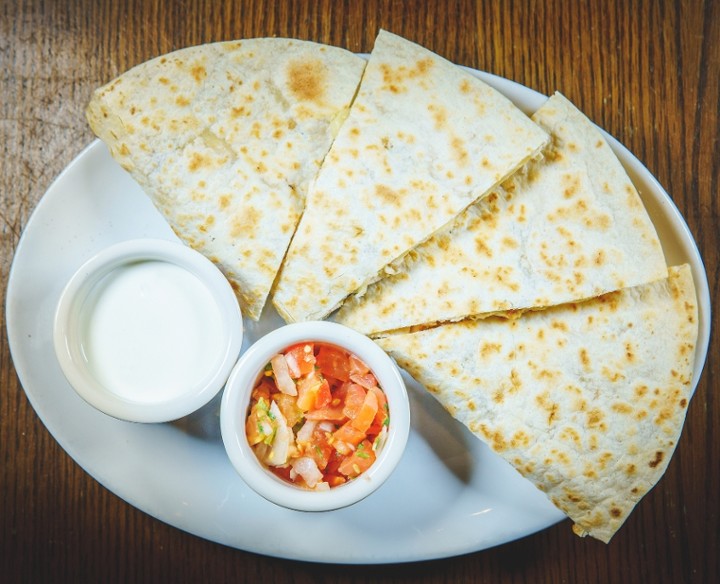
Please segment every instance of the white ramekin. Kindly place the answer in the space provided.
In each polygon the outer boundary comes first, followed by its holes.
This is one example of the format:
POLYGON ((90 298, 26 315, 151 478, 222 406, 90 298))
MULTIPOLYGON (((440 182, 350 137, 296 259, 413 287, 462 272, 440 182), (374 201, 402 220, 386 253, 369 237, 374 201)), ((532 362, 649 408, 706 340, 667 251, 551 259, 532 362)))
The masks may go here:
MULTIPOLYGON (((53 339, 56 354, 63 373, 71 385, 82 398, 97 409, 116 418, 136 422, 166 422, 186 416, 209 402, 222 388, 240 353, 243 335, 242 314, 236 297, 228 281, 213 263, 197 252, 179 242, 151 239, 135 239, 116 244, 102 250, 84 263, 71 278, 63 290, 55 313, 53 339), (161 266, 165 263, 180 268, 201 282, 198 288, 211 306, 214 326, 212 330, 203 326, 192 327, 198 337, 193 337, 193 342, 212 342, 216 349, 208 359, 207 370, 198 371, 197 380, 187 383, 187 388, 178 383, 178 390, 164 391, 161 397, 150 395, 145 399, 130 399, 102 384, 87 349, 87 331, 93 317, 89 301, 116 271, 146 261, 148 266, 161 266)), ((139 324, 128 328, 128 335, 157 334, 158 330, 143 330, 143 320, 138 318, 139 324)), ((173 355, 160 354, 168 359, 163 362, 173 362, 173 355)), ((168 318, 173 318, 169 308, 168 318)), ((194 288, 197 281, 191 280, 194 288)))
POLYGON ((325 511, 346 507, 363 499, 379 488, 390 475, 400 460, 407 442, 410 426, 410 413, 407 391, 399 370, 390 357, 375 343, 367 337, 342 325, 330 322, 321 321, 289 324, 272 331, 252 345, 239 360, 228 379, 221 403, 221 428, 222 438, 229 458, 238 473, 251 488, 270 501, 284 507, 304 511, 325 511), (387 439, 376 460, 363 474, 348 483, 323 491, 310 490, 295 486, 277 477, 260 463, 246 438, 245 423, 252 391, 270 358, 282 350, 300 342, 322 342, 344 348, 357 356, 370 368, 387 397, 390 419, 387 439))

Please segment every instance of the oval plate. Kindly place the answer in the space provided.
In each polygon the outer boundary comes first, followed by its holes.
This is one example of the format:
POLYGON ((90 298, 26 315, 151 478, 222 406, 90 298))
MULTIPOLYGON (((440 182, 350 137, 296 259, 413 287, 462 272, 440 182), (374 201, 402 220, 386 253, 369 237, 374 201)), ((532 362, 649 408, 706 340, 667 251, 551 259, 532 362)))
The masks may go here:
MULTIPOLYGON (((426 391, 408 378, 413 424, 405 456, 394 473, 376 494, 352 507, 333 512, 312 514, 290 511, 271 504, 250 490, 234 471, 225 454, 219 432, 219 397, 194 415, 170 424, 137 424, 115 420, 95 410, 78 397, 64 379, 52 348, 52 318, 62 287, 82 262, 105 246, 130 238, 153 237, 177 239, 137 184, 112 159, 104 145, 95 140, 55 180, 34 211, 19 243, 9 278, 6 311, 11 352, 23 388, 41 420, 66 452, 95 479, 133 506, 179 529, 232 547, 277 557, 333 563, 379 563, 424 560, 483 550, 541 530, 565 518, 541 492, 448 415, 426 391), (327 542, 331 532, 334 545, 316 546, 316 542, 327 542)), ((646 168, 613 138, 607 138, 636 185, 656 227, 669 265, 691 263, 699 302, 700 326, 693 385, 697 384, 705 361, 710 331, 710 302, 706 273, 694 239, 674 203, 646 168)), ((470 70, 530 114, 542 104, 546 97, 512 81, 470 70)), ((244 348, 283 321, 268 307, 258 323, 246 321, 244 348)))

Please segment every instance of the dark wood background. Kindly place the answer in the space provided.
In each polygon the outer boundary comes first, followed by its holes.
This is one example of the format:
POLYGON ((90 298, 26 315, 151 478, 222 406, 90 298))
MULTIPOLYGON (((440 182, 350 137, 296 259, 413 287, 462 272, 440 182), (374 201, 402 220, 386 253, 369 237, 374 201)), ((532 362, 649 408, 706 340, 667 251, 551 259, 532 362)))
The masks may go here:
MULTIPOLYGON (((2 291, 3 299, 15 247, 31 212, 55 176, 93 139, 82 113, 92 90, 134 65, 164 52, 203 42, 263 36, 289 36, 342 46, 356 52, 369 52, 380 26, 432 49, 455 62, 505 76, 546 94, 558 89, 637 156, 667 189, 689 224, 706 263, 714 305, 718 299, 718 222, 720 110, 720 2, 713 0, 468 1, 301 0, 286 2, 241 1, 0 0, 0 204, 2 291)), ((716 391, 720 351, 712 341, 704 376, 691 403, 682 440, 661 484, 648 494, 609 545, 572 535, 568 521, 508 545, 460 557, 414 564, 354 567, 310 564, 269 558, 231 549, 184 533, 143 514, 99 485, 62 450, 40 422, 21 389, 10 356, 3 312, 0 342, 0 582, 22 582, 364 582, 720 582, 720 408, 716 391)))

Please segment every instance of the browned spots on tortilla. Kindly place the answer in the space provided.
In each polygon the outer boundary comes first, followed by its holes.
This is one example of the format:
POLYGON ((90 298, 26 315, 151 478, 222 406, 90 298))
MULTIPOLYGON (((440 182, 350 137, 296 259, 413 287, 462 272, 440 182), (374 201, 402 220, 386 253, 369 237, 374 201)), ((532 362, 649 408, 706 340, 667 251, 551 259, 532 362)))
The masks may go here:
POLYGON ((515 393, 522 388, 522 382, 520 376, 514 367, 511 371, 510 378, 511 386, 510 393, 515 393))
POLYGON ((633 409, 629 404, 621 402, 617 402, 612 405, 611 409, 615 412, 623 414, 628 414, 632 413, 633 409))
POLYGON ((322 101, 327 83, 327 73, 321 61, 314 59, 308 59, 303 61, 296 61, 290 64, 288 68, 288 83, 291 91, 298 100, 307 101, 318 103, 322 101))
POLYGON ((519 247, 519 245, 518 241, 513 238, 509 236, 505 236, 502 240, 502 244, 506 247, 511 249, 515 249, 519 247))
POLYGON ((490 355, 494 353, 499 353, 503 347, 499 343, 495 343, 484 341, 480 348, 480 354, 483 359, 487 359, 490 355))
POLYGON ((559 408, 558 403, 551 400, 549 392, 545 390, 545 392, 539 394, 534 398, 539 407, 544 410, 547 414, 547 420, 548 424, 552 424, 558 412, 559 408))
POLYGON ((579 181, 577 177, 573 177, 570 175, 566 175, 562 178, 564 178, 567 185, 563 192, 563 197, 566 199, 572 198, 578 192, 579 188, 579 181))
POLYGON ((413 67, 408 67, 404 65, 394 68, 386 63, 381 63, 379 68, 383 78, 383 89, 395 93, 400 93, 406 91, 406 87, 404 84, 407 80, 425 77, 434 64, 431 58, 417 60, 413 67))
POLYGON ((551 322, 551 328, 565 332, 567 332, 568 328, 566 324, 561 321, 555 320, 551 322))
POLYGON ((199 225, 198 230, 204 233, 206 233, 212 226, 215 222, 215 217, 212 215, 208 215, 210 216, 207 216, 205 221, 203 224, 199 225))
POLYGON ((636 358, 635 351, 633 346, 631 342, 629 342, 629 341, 625 343, 625 355, 626 359, 630 362, 634 362, 636 358))
POLYGON ((451 149, 454 158, 457 163, 461 166, 467 165, 469 159, 469 155, 464 142, 461 138, 457 137, 453 137, 451 141, 451 149))
POLYGON ((428 58, 417 60, 415 67, 411 72, 412 77, 425 75, 433 65, 432 59, 428 58))
POLYGON ((493 258, 493 253, 491 248, 478 236, 475 240, 475 247, 478 253, 486 256, 489 258, 493 258))
POLYGON ((615 507, 612 507, 610 510, 610 515, 615 518, 619 518, 620 517, 622 513, 621 510, 615 507))
POLYGON ((402 202, 402 193, 395 190, 391 188, 386 185, 380 184, 375 185, 375 193, 378 198, 383 202, 397 206, 400 206, 402 202))
POLYGON ((527 448, 530 443, 530 436, 525 432, 518 430, 512 437, 510 441, 510 446, 513 448, 527 448))
POLYGON ((478 429, 480 433, 490 445, 494 451, 501 452, 507 449, 507 443, 501 432, 489 429, 485 424, 480 424, 478 429))
POLYGON ((595 428, 604 429, 603 421, 604 417, 603 413, 597 408, 594 408, 586 413, 586 420, 588 428, 595 428))
POLYGON ((469 93, 471 89, 471 85, 468 79, 463 79, 460 84, 460 91, 465 94, 469 93))
POLYGON ((227 195, 221 195, 218 199, 218 205, 221 210, 225 210, 230 204, 231 198, 227 195))
POLYGON ((253 234, 256 230, 258 221, 260 218, 260 213, 253 207, 249 207, 244 213, 234 218, 231 225, 230 236, 234 238, 240 236, 244 236, 246 237, 253 234))
POLYGON ((579 432, 575 428, 569 427, 565 427, 559 434, 560 439, 571 442, 576 445, 579 446, 581 442, 581 438, 579 432))
POLYGON ((195 64, 191 69, 190 72, 194 80, 199 83, 203 81, 207 76, 207 72, 204 66, 199 64, 195 64))
POLYGON ((657 451, 656 450, 654 459, 647 464, 652 468, 656 468, 662 461, 664 457, 664 453, 661 451, 657 451))
POLYGON ((579 351, 579 355, 580 361, 584 369, 587 370, 591 368, 591 363, 587 349, 581 348, 579 351))
POLYGON ((211 166, 211 160, 205 156, 198 152, 194 152, 188 164, 188 168, 192 173, 202 168, 205 168, 211 166))
POLYGON ((434 122, 434 126, 436 130, 441 130, 447 125, 447 121, 448 115, 447 111, 444 107, 432 104, 429 104, 427 108, 429 112, 430 112, 434 122))
POLYGON ((608 462, 613 459, 613 454, 610 452, 604 452, 599 456, 598 461, 598 466, 600 470, 604 470, 606 467, 608 462))

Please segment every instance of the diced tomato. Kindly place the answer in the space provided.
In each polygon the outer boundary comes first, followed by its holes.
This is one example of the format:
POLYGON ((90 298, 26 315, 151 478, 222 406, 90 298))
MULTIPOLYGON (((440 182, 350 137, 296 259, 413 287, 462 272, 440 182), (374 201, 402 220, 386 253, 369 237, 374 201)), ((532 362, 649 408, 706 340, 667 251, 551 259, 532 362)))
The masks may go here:
POLYGON ((265 399, 269 404, 270 398, 270 393, 278 391, 271 377, 266 377, 264 376, 259 383, 254 389, 251 396, 252 400, 257 401, 261 398, 265 399))
POLYGON ((331 488, 339 486, 347 481, 347 479, 341 475, 335 474, 326 473, 324 476, 324 481, 328 483, 331 488))
POLYGON ((346 423, 333 433, 332 437, 333 439, 331 443, 336 450, 342 454, 346 454, 352 451, 353 447, 360 443, 366 437, 365 433, 355 429, 350 421, 346 423))
POLYGON ((338 468, 343 461, 344 461, 345 457, 335 450, 333 450, 329 459, 327 465, 324 470, 327 477, 338 473, 338 468))
POLYGON ((305 414, 306 419, 318 421, 325 421, 324 420, 336 423, 347 421, 347 417, 343 411, 343 405, 341 404, 336 406, 328 405, 318 409, 314 409, 307 412, 305 414))
POLYGON ((369 372, 363 374, 352 374, 350 377, 351 381, 360 385, 366 389, 370 389, 377 386, 377 381, 373 374, 369 372))
POLYGON ((332 400, 332 396, 329 384, 327 379, 323 379, 322 384, 318 387, 315 398, 313 409, 318 409, 323 408, 329 405, 332 400))
POLYGON ((316 358, 316 364, 325 376, 344 381, 348 381, 350 377, 350 363, 346 353, 336 348, 326 345, 321 345, 316 358))
POLYGON ((313 434, 311 442, 304 447, 304 454, 314 459, 319 469, 324 470, 327 466, 330 459, 334 451, 331 445, 329 444, 327 435, 323 432, 317 429, 313 434))
POLYGON ((334 406, 339 405, 343 405, 345 401, 347 393, 347 389, 349 385, 349 383, 344 382, 339 384, 337 383, 331 385, 331 390, 333 398, 331 404, 334 406))
POLYGON ((352 426, 356 429, 362 432, 366 432, 374 420, 378 410, 378 400, 374 392, 368 391, 365 396, 364 402, 359 409, 356 416, 351 421, 352 426))
POLYGON ((307 412, 315 407, 316 399, 321 386, 325 383, 327 383, 317 371, 313 370, 312 372, 298 380, 297 385, 298 392, 297 401, 297 405, 303 412, 307 412))
POLYGON ((293 482, 290 477, 291 465, 287 465, 285 466, 269 466, 268 468, 276 475, 282 479, 289 482, 293 482))
POLYGON ((351 375, 362 375, 370 371, 370 370, 367 366, 363 361, 353 354, 349 354, 349 367, 351 375))
POLYGON ((344 412, 346 416, 352 420, 356 417, 365 400, 366 391, 362 386, 352 383, 346 385, 346 395, 344 403, 344 412))
POLYGON ((378 402, 378 409, 372 425, 380 425, 378 426, 388 425, 389 421, 389 412, 386 394, 377 386, 369 390, 376 395, 378 402))
POLYGON ((343 461, 338 468, 339 472, 347 477, 352 478, 357 476, 369 468, 376 459, 375 452, 373 451, 371 443, 367 440, 363 440, 357 447, 354 453, 343 461))
POLYGON ((286 358, 291 376, 296 379, 313 371, 316 360, 314 353, 314 345, 311 343, 302 343, 289 348, 285 353, 286 358))
POLYGON ((272 396, 278 407, 285 418, 289 427, 291 428, 303 419, 303 413, 297 405, 296 397, 278 392, 272 396))
POLYGON ((383 426, 373 422, 368 428, 366 431, 366 434, 369 439, 374 439, 382 430, 383 426))

